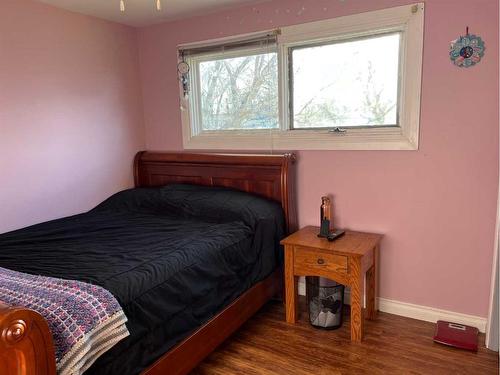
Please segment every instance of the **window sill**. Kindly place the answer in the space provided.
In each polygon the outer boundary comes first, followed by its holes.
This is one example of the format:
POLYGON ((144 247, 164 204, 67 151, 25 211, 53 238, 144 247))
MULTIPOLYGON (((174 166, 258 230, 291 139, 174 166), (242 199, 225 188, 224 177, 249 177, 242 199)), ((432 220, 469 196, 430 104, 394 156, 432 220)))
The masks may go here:
POLYGON ((331 133, 325 130, 261 131, 251 131, 206 132, 193 136, 184 137, 184 149, 222 150, 418 150, 418 140, 407 135, 399 128, 355 129, 350 129, 343 133, 331 133))

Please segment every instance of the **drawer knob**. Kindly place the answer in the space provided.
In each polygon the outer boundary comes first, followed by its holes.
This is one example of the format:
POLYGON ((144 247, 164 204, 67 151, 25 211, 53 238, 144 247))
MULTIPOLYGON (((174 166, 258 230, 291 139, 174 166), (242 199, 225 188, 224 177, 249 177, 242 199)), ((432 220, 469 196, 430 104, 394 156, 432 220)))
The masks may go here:
POLYGON ((318 258, 317 261, 318 264, 321 265, 325 263, 324 259, 320 258, 318 258))

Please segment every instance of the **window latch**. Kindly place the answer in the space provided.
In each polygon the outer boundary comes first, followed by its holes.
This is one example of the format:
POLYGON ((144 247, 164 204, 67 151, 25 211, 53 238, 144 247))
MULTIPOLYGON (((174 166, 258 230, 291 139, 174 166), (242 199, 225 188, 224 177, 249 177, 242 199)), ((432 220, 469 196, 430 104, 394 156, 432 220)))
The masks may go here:
POLYGON ((334 127, 336 128, 329 129, 328 132, 330 133, 339 134, 346 133, 346 129, 345 129, 338 127, 334 127))

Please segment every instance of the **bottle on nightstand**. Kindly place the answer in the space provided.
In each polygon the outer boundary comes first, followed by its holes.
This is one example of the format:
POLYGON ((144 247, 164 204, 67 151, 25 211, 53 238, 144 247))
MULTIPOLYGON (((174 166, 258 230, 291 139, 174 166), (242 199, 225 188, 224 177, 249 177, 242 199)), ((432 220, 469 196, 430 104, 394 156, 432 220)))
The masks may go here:
POLYGON ((345 231, 340 229, 334 230, 333 225, 333 221, 332 206, 330 198, 327 196, 322 196, 322 203, 320 207, 320 232, 318 235, 318 237, 328 238, 328 241, 333 241, 338 238, 344 235, 345 231))
POLYGON ((319 237, 327 237, 330 233, 333 226, 331 211, 331 202, 329 197, 324 196, 321 198, 322 202, 320 208, 320 230, 319 237))

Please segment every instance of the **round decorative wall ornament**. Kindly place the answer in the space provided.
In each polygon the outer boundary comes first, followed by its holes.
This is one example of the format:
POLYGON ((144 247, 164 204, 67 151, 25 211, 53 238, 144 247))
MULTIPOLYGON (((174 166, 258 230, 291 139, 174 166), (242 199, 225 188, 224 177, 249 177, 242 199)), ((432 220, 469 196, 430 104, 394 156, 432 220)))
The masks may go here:
POLYGON ((179 74, 184 75, 184 74, 188 74, 190 70, 190 68, 187 62, 184 61, 180 61, 178 64, 177 69, 179 74))
POLYGON ((468 28, 465 36, 461 36, 457 39, 451 43, 450 53, 450 58, 456 66, 463 67, 470 67, 476 64, 481 60, 484 55, 485 47, 484 42, 480 37, 473 34, 468 34, 468 28))

